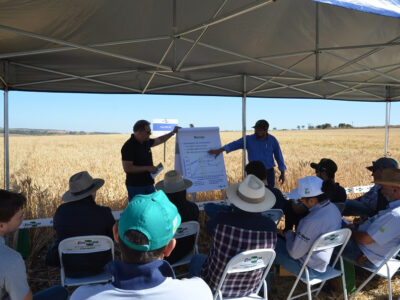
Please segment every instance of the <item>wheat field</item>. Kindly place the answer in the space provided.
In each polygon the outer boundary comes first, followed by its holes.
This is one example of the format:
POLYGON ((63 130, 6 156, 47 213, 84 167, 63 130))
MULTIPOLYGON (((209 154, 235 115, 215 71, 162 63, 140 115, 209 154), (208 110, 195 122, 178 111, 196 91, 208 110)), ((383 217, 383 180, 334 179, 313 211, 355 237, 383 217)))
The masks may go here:
MULTIPOLYGON (((24 192, 28 198, 25 219, 51 217, 61 201, 61 197, 68 188, 68 178, 78 171, 87 170, 94 177, 99 177, 105 179, 105 184, 97 193, 96 202, 110 207, 114 210, 123 209, 127 203, 127 193, 124 183, 125 177, 122 167, 120 149, 130 135, 114 134, 110 135, 93 135, 33 136, 10 136, 10 189, 24 192)), ((309 162, 317 162, 324 157, 333 159, 338 165, 336 179, 343 187, 348 187, 371 184, 372 177, 365 167, 384 154, 384 129, 333 129, 327 130, 274 131, 270 133, 279 140, 287 168, 286 181, 283 185, 275 184, 285 193, 294 188, 298 178, 314 174, 309 162)), ((166 144, 166 158, 165 163, 163 145, 152 148, 154 165, 163 162, 165 170, 156 178, 156 182, 162 179, 165 172, 174 168, 174 155, 175 139, 171 138, 166 144)), ((242 175, 242 151, 237 151, 224 155, 228 184, 238 182, 242 175)), ((386 284, 380 284, 379 279, 373 288, 358 295, 357 299, 374 299, 387 297, 386 284)), ((391 157, 400 160, 400 129, 395 128, 390 131, 389 149, 391 157)), ((28 268, 36 266, 32 258, 43 250, 43 245, 51 240, 51 232, 47 231, 47 236, 35 234, 32 239, 42 239, 33 243, 37 246, 28 263, 28 268)), ((224 144, 241 137, 241 132, 221 132, 221 143, 224 144)), ((198 201, 214 200, 221 197, 220 192, 204 192, 197 196, 198 201)), ((395 278, 394 295, 400 296, 400 278, 395 278)), ((4 174, 1 173, 0 183, 4 182, 4 174)), ((1 156, 1 167, 3 171, 4 160, 1 156)), ((3 149, 3 138, 0 145, 3 149)))

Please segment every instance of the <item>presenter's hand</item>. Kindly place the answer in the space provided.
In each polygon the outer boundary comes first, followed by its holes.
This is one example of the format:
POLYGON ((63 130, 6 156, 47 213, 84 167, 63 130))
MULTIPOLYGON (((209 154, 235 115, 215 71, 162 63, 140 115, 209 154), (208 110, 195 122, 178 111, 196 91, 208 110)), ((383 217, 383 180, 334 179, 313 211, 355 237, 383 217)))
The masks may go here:
POLYGON ((215 155, 215 158, 219 156, 219 154, 223 152, 224 150, 224 148, 219 148, 221 149, 213 149, 208 151, 209 154, 211 155, 215 155))
POLYGON ((285 172, 284 171, 282 172, 281 173, 279 177, 279 180, 282 185, 285 181, 285 172))
POLYGON ((157 167, 153 166, 148 166, 148 170, 147 171, 151 173, 153 173, 157 172, 157 167))
POLYGON ((172 132, 175 134, 177 133, 180 128, 181 130, 181 127, 177 126, 175 126, 172 132))

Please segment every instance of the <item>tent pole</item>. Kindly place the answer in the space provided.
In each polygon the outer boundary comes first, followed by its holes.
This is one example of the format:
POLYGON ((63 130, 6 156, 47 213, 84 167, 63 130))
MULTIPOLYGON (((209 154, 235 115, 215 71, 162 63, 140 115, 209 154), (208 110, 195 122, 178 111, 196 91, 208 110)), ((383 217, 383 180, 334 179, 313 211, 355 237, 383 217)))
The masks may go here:
POLYGON ((5 190, 9 190, 9 135, 8 104, 8 87, 6 86, 4 90, 4 188, 5 190))
POLYGON ((385 87, 386 91, 386 109, 385 128, 385 149, 384 156, 387 157, 388 155, 388 146, 389 134, 390 116, 391 105, 390 96, 390 86, 387 86, 385 87))
POLYGON ((246 75, 244 75, 243 78, 243 86, 242 105, 242 128, 243 148, 242 167, 242 176, 244 179, 245 175, 246 155, 246 147, 247 149, 246 140, 246 75))

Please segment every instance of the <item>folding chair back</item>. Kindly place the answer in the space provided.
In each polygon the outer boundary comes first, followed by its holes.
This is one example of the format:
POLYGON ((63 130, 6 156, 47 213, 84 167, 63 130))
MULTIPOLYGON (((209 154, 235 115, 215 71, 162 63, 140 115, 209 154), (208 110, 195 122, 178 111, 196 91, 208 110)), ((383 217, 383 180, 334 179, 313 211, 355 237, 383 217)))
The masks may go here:
POLYGON ((345 284, 344 270, 343 261, 341 255, 351 235, 351 230, 347 228, 345 228, 338 230, 334 231, 321 235, 313 244, 307 256, 292 288, 287 299, 294 299, 304 295, 308 294, 308 299, 312 299, 311 293, 314 291, 318 292, 315 294, 318 295, 326 281, 327 280, 337 277, 342 276, 342 281, 344 293, 344 299, 348 300, 347 299, 347 292, 345 284), (310 281, 309 274, 307 267, 307 263, 309 262, 310 258, 314 252, 335 248, 335 247, 341 246, 340 250, 333 261, 328 267, 325 273, 321 273, 321 278, 316 278, 310 281), (307 292, 296 296, 291 297, 300 279, 307 284, 307 292), (340 264, 341 270, 335 270, 336 263, 340 258, 340 264), (311 286, 317 284, 321 284, 318 288, 312 291, 311 286), (305 272, 305 279, 301 277, 305 272))
MULTIPOLYGON (((265 279, 270 269, 275 258, 275 251, 272 249, 257 249, 255 250, 248 250, 238 254, 230 259, 230 260, 226 266, 219 283, 215 294, 214 299, 219 298, 221 300, 223 299, 221 289, 224 283, 225 279, 228 274, 231 274, 243 272, 248 272, 262 268, 264 268, 264 271, 258 287, 255 293, 251 295, 252 299, 261 298, 256 296, 264 284, 264 299, 268 299, 267 286, 265 279)), ((247 299, 243 297, 239 299, 247 299)))
POLYGON ((189 222, 184 222, 180 225, 175 234, 174 237, 177 240, 188 236, 195 235, 195 239, 192 251, 187 255, 178 261, 173 264, 172 263, 172 267, 175 267, 186 264, 189 264, 191 259, 193 255, 198 254, 198 239, 200 231, 200 224, 196 221, 187 221, 189 222))
POLYGON ((280 221, 283 215, 283 211, 280 209, 270 209, 261 213, 263 214, 261 215, 265 216, 269 218, 277 224, 279 224, 280 221))
POLYGON ((112 259, 114 259, 114 244, 111 238, 107 236, 97 235, 92 235, 90 236, 80 236, 68 238, 61 241, 58 247, 59 257, 61 269, 60 268, 61 284, 63 286, 74 286, 86 284, 99 283, 107 282, 112 280, 111 274, 104 272, 96 275, 79 278, 71 278, 66 276, 63 261, 63 254, 86 254, 106 251, 110 250, 112 255, 112 259))
POLYGON ((400 250, 400 245, 393 249, 386 259, 384 260, 380 266, 375 269, 366 268, 361 266, 363 268, 371 272, 372 273, 357 289, 352 296, 351 299, 355 297, 355 296, 375 275, 379 275, 380 277, 387 278, 388 282, 388 299, 392 300, 392 291, 391 280, 393 276, 400 268, 400 260, 395 258, 400 250))

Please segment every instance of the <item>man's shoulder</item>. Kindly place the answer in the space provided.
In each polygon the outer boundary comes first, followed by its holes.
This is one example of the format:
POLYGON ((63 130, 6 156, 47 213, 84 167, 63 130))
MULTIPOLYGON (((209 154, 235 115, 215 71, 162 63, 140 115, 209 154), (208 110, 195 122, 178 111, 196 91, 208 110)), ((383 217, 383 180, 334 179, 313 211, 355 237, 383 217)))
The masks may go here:
POLYGON ((10 272, 11 270, 16 271, 16 267, 21 267, 25 268, 25 264, 23 259, 20 253, 16 251, 5 245, 1 245, 0 248, 0 253, 2 269, 7 270, 7 272, 10 272))
POLYGON ((167 295, 170 290, 172 295, 176 295, 172 298, 177 299, 199 299, 203 300, 212 299, 212 293, 209 287, 204 280, 198 277, 194 277, 186 279, 177 279, 167 278, 158 288, 166 289, 163 294, 167 295))
POLYGON ((87 285, 81 286, 75 290, 72 294, 70 298, 70 300, 91 299, 92 295, 94 299, 108 299, 115 298, 113 297, 108 297, 104 295, 104 292, 110 291, 115 289, 113 285, 109 283, 110 284, 99 284, 87 285))

